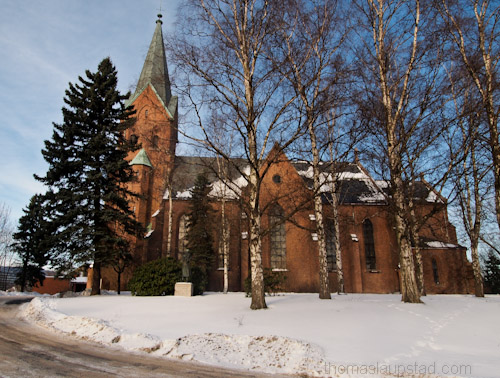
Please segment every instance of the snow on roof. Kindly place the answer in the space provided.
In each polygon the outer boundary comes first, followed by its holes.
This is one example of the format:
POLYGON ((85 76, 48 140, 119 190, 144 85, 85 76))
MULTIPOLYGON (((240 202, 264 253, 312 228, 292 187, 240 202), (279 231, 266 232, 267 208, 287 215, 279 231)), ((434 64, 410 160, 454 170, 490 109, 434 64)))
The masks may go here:
POLYGON ((441 241, 429 241, 425 243, 428 248, 444 249, 445 248, 459 248, 460 246, 456 244, 443 242, 441 241))
POLYGON ((81 276, 71 279, 71 283, 87 283, 87 278, 89 277, 79 277, 81 276))

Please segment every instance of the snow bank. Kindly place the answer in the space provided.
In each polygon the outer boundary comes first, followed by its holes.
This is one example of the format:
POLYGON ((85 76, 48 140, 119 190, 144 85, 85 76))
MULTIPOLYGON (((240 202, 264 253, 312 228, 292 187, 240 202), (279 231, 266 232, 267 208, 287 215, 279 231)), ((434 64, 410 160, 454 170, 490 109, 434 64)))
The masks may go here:
POLYGON ((156 337, 146 334, 124 334, 123 330, 119 330, 115 328, 108 322, 104 320, 91 318, 83 316, 68 316, 55 310, 57 302, 56 298, 34 298, 31 302, 23 307, 21 314, 24 318, 46 328, 69 334, 84 340, 88 340, 98 342, 107 345, 117 345, 129 350, 151 352, 149 351, 158 350, 161 346, 161 341, 156 337))
POLYGON ((303 374, 320 373, 323 367, 322 362, 322 353, 320 349, 304 342, 284 337, 272 336, 231 335, 207 333, 200 335, 190 335, 180 338, 165 355, 171 357, 197 361, 218 366, 226 366, 241 369, 264 371, 270 373, 280 373, 303 374))
POLYGON ((15 290, 10 291, 6 291, 0 290, 0 296, 24 296, 35 297, 46 296, 50 296, 50 294, 41 294, 37 292, 33 291, 34 292, 19 292, 15 290))
POLYGON ((462 295, 428 296, 424 298, 425 304, 402 304, 399 295, 366 295, 352 294, 333 297, 331 301, 318 300, 317 294, 289 294, 266 298, 269 310, 253 311, 249 309, 250 300, 240 293, 211 294, 195 297, 153 297, 105 296, 66 298, 36 298, 23 308, 23 316, 37 324, 82 338, 135 351, 142 351, 165 357, 192 360, 225 367, 275 373, 305 374, 315 376, 408 376, 415 373, 420 377, 446 376, 477 377, 497 377, 500 365, 500 296, 489 296, 483 299, 462 295))

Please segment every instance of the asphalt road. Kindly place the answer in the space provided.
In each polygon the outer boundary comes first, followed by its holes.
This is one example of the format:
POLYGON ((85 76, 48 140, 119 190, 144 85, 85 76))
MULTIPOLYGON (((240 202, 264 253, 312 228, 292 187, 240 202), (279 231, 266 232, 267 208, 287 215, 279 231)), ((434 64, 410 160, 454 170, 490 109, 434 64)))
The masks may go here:
POLYGON ((178 361, 158 358, 142 354, 135 354, 97 344, 61 336, 28 323, 16 317, 20 304, 32 299, 28 297, 0 297, 0 377, 83 377, 87 378, 100 377, 272 377, 268 375, 229 370, 190 362, 178 361))

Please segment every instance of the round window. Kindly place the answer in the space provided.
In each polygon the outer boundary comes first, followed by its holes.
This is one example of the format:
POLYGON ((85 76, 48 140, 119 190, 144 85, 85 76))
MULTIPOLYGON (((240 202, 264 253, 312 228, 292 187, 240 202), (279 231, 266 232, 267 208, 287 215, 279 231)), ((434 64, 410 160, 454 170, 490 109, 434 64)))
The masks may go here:
POLYGON ((281 183, 281 176, 278 174, 274 175, 272 178, 273 182, 278 184, 281 183))

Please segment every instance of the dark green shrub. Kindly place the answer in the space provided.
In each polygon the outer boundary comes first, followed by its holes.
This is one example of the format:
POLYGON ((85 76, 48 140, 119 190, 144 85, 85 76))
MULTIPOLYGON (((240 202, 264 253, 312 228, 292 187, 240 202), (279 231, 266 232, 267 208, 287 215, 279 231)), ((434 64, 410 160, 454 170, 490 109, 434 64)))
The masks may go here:
MULTIPOLYGON (((264 276, 264 287, 265 293, 272 295, 284 291, 284 284, 287 278, 284 271, 273 271, 269 268, 264 268, 263 272, 264 276)), ((244 282, 244 287, 247 297, 251 297, 251 276, 249 275, 244 282)))
POLYGON ((142 296, 150 296, 173 295, 174 293, 175 283, 181 281, 182 273, 182 266, 180 262, 170 257, 168 257, 152 261, 137 268, 128 284, 129 289, 133 295, 142 296))

